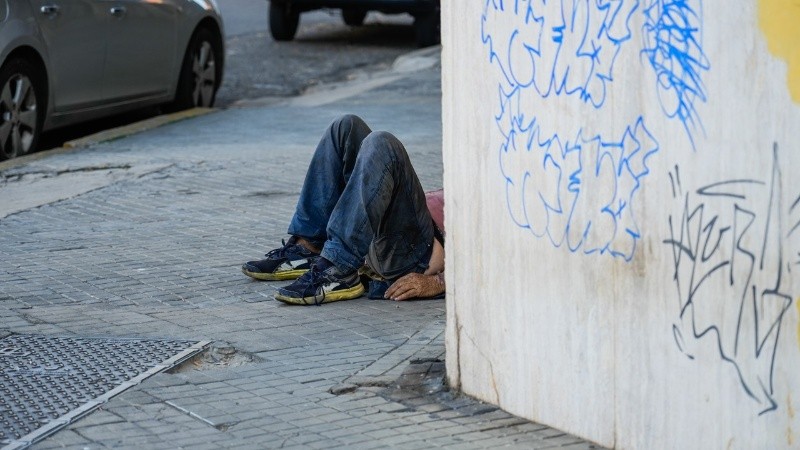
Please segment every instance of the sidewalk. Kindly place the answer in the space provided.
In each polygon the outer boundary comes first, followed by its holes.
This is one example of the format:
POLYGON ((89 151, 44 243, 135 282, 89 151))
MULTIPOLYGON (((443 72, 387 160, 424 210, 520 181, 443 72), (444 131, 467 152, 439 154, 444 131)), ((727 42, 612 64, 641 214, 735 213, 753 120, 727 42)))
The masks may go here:
POLYGON ((0 196, 22 195, 34 202, 0 219, 0 337, 10 334, 135 337, 213 341, 206 354, 168 373, 160 373, 116 397, 96 411, 33 446, 38 449, 57 448, 410 448, 595 448, 577 437, 512 416, 494 407, 448 391, 443 383, 445 301, 396 302, 361 299, 315 307, 290 307, 271 299, 280 282, 255 282, 240 273, 241 262, 259 258, 283 238, 313 150, 324 128, 341 113, 358 113, 375 129, 389 129, 405 143, 425 190, 442 187, 440 69, 430 51, 401 61, 397 71, 283 102, 255 101, 78 150, 57 153, 0 166, 0 196))

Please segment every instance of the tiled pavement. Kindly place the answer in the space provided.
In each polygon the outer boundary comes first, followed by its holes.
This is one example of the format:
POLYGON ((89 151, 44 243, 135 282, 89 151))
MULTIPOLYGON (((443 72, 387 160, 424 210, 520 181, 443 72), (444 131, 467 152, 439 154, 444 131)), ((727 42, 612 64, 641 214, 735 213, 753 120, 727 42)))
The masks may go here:
POLYGON ((159 374, 117 397, 97 411, 34 446, 38 448, 411 448, 593 448, 589 443, 549 427, 535 424, 445 389, 443 363, 444 300, 396 303, 363 299, 314 307, 291 307, 272 300, 272 293, 282 283, 254 282, 238 271, 243 260, 256 258, 281 242, 312 150, 325 126, 342 112, 356 112, 377 128, 390 129, 405 142, 425 188, 441 186, 441 123, 437 68, 415 73, 381 88, 314 108, 290 106, 255 107, 222 111, 78 151, 53 155, 0 171, 0 190, 28 174, 55 178, 73 173, 115 180, 102 188, 0 219, 0 333, 157 337, 214 341, 211 351, 171 372, 159 374), (158 168, 126 177, 125 172, 145 165, 158 168))

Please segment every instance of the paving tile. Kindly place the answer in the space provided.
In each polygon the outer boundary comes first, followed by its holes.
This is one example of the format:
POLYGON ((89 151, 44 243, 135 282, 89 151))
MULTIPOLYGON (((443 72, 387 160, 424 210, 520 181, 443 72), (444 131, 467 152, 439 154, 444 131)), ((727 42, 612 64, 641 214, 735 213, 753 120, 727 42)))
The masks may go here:
MULTIPOLYGON (((282 240, 302 183, 302 177, 321 128, 340 112, 341 105, 301 111, 316 118, 292 126, 304 131, 288 142, 271 135, 256 151, 246 137, 231 134, 223 147, 175 148, 179 127, 162 129, 79 151, 46 157, 47 166, 89 167, 109 163, 161 163, 169 167, 139 179, 122 181, 64 201, 12 215, 0 221, 0 252, 4 263, 0 275, 0 332, 157 337, 215 341, 252 354, 256 360, 238 365, 226 361, 154 376, 34 448, 268 448, 280 446, 303 448, 420 448, 502 444, 537 443, 546 436, 553 445, 572 445, 572 438, 540 425, 515 425, 517 419, 463 396, 441 400, 411 385, 387 394, 387 386, 357 385, 353 392, 333 396, 328 389, 350 380, 397 381, 412 359, 444 357, 445 301, 401 303, 361 299, 311 308, 288 307, 270 297, 281 283, 253 282, 242 275, 238 266, 245 260, 259 257, 282 240), (45 274, 31 272, 30 261, 46 261, 50 270, 45 274), (293 158, 286 158, 285 148, 291 148, 293 158)), ((441 187, 441 145, 430 143, 409 149, 424 187, 441 187)), ((214 126, 243 112, 221 111, 206 121, 197 139, 215 138, 214 126)), ((282 109, 248 110, 266 124, 285 123, 282 109)), ((422 380, 436 364, 414 366, 404 381, 422 380)), ((420 74, 415 80, 433 94, 438 92, 438 79, 420 74)), ((435 109, 414 110, 414 115, 438 120, 439 111, 435 109)), ((440 139, 437 129, 430 139, 440 139)))

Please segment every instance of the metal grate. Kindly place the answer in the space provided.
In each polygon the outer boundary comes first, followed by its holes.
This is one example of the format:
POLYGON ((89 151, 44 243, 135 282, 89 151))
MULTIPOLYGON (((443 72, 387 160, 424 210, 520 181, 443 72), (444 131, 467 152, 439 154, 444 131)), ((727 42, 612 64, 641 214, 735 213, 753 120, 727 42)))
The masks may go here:
POLYGON ((13 334, 0 340, 0 444, 3 450, 24 448, 38 441, 87 414, 113 397, 156 373, 169 369, 204 349, 210 342, 123 338, 68 337, 13 334))

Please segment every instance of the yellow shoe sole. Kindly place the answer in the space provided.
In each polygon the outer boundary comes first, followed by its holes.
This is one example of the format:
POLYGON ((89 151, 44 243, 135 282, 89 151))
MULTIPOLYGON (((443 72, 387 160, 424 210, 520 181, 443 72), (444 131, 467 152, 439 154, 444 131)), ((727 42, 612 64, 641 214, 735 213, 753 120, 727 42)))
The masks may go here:
POLYGON ((296 279, 309 270, 307 269, 303 269, 283 271, 275 273, 252 272, 242 268, 242 272, 246 275, 257 280, 270 281, 283 281, 296 279))
POLYGON ((339 301, 355 299, 363 295, 365 291, 364 286, 360 283, 351 288, 327 293, 324 295, 305 297, 289 297, 279 293, 275 295, 275 299, 288 304, 299 305, 312 305, 328 303, 339 301))

